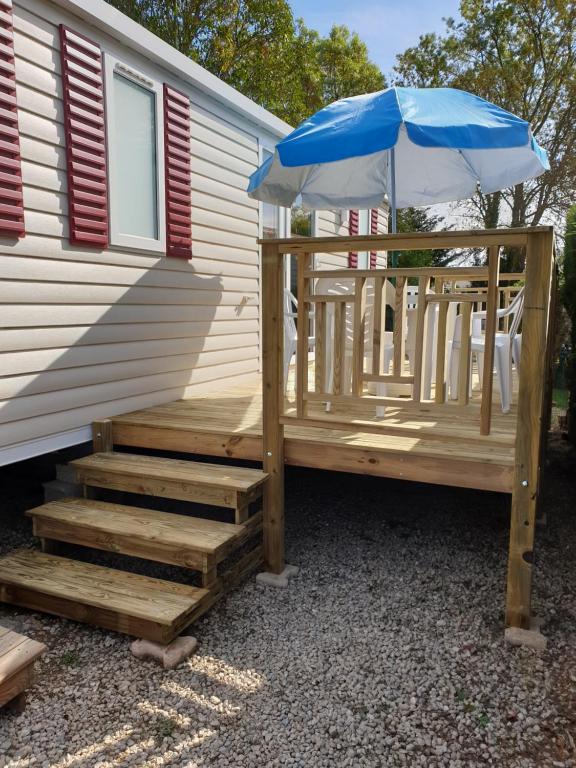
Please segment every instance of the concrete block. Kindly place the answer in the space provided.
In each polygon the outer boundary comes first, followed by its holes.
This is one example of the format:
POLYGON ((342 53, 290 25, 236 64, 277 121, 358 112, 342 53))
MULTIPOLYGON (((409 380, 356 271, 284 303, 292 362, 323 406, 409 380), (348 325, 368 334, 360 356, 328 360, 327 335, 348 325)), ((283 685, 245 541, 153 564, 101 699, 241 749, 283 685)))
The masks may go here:
POLYGON ((131 644, 130 649, 134 656, 141 659, 149 658, 154 659, 163 665, 164 669, 174 669, 183 661, 194 653, 198 646, 198 641, 193 636, 182 636, 177 638, 167 645, 163 645, 144 639, 138 639, 131 644))
POLYGON ((56 464, 56 479, 63 482, 78 485, 77 481, 76 472, 74 466, 70 464, 56 464))
POLYGON ((279 587, 284 588, 288 586, 290 577, 297 575, 299 571, 298 567, 290 565, 286 565, 284 570, 280 574, 276 574, 269 572, 262 572, 256 575, 256 582, 261 585, 279 587))
POLYGON ((43 484, 44 490, 44 498, 45 502, 55 501, 63 498, 73 496, 73 497, 82 496, 83 490, 81 484, 67 482, 58 479, 43 484))
POLYGON ((540 632, 538 627, 533 626, 530 630, 514 627, 508 627, 505 631, 505 641, 514 646, 522 646, 531 648, 535 650, 542 651, 546 650, 547 644, 547 638, 540 632))

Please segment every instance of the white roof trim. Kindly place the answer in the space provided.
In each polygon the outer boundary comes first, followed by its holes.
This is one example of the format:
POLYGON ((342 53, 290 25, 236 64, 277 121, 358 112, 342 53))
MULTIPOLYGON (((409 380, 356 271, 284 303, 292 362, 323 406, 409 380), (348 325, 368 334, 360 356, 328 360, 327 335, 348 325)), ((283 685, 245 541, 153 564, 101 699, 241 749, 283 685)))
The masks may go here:
POLYGON ((227 84, 128 17, 117 10, 103 0, 91 0, 87 5, 86 0, 52 0, 53 3, 80 17, 142 55, 169 70, 178 78, 184 80, 245 116, 252 122, 279 137, 283 137, 292 131, 292 127, 227 84))

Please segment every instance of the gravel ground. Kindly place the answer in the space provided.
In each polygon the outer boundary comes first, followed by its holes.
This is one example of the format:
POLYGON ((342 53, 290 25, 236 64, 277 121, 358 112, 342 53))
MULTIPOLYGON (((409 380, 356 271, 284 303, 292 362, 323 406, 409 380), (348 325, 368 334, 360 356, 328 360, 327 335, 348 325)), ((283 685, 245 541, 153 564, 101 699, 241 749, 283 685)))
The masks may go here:
MULTIPOLYGON (((46 642, 49 650, 39 665, 38 681, 23 715, 0 714, 0 766, 24 767, 198 766, 219 768, 381 766, 543 768, 576 766, 576 612, 575 525, 576 463, 558 446, 553 450, 545 497, 549 525, 539 532, 534 608, 542 616, 550 647, 543 654, 503 643, 503 606, 506 565, 508 505, 504 496, 329 473, 293 471, 288 476, 287 545, 289 561, 302 569, 286 591, 256 585, 253 578, 220 603, 192 629, 200 642, 199 653, 171 673, 131 657, 128 638, 60 620, 0 606, 0 621, 46 642)), ((4 515, 0 543, 2 550, 31 543, 27 520, 4 515)))

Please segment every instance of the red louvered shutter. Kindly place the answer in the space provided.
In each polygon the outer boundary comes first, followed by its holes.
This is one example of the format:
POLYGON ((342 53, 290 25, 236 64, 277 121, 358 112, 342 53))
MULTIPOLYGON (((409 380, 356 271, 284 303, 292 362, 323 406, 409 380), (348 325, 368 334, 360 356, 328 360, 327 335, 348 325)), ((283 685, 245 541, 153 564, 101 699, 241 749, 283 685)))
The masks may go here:
MULTIPOLYGON (((349 210, 349 216, 348 227, 350 236, 358 235, 359 229, 359 210, 349 210)), ((356 268, 358 264, 358 252, 349 252, 348 257, 348 268, 356 268)))
POLYGON ((21 163, 15 81, 15 66, 13 34, 12 0, 0 0, 0 237, 23 237, 25 233, 21 163))
POLYGON ((190 148, 190 107, 189 98, 164 83, 164 131, 165 165, 166 231, 167 256, 188 259, 192 258, 191 213, 191 201, 190 197, 191 177, 190 148))
POLYGON ((102 52, 98 44, 60 24, 60 34, 67 169, 70 243, 87 247, 106 248, 109 241, 108 186, 102 52))
MULTIPOLYGON (((379 212, 377 208, 371 209, 370 228, 370 234, 378 234, 379 212)), ((375 269, 377 265, 377 251, 370 251, 370 269, 375 269)))

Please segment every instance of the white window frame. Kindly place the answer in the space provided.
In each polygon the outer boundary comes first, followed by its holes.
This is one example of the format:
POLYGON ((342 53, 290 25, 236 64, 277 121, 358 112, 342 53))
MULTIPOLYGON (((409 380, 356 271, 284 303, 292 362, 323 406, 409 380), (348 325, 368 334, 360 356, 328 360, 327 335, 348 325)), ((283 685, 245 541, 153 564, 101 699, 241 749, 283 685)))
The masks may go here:
POLYGON ((105 107, 108 142, 108 170, 110 241, 112 246, 158 253, 166 253, 165 189, 164 140, 163 98, 162 84, 152 79, 125 62, 111 54, 105 52, 105 72, 106 100, 105 107), (114 72, 155 94, 156 134, 156 155, 157 187, 156 191, 158 234, 157 239, 123 233, 119 231, 116 213, 118 202, 117 192, 114 188, 113 175, 110 170, 116 166, 117 150, 111 138, 115 113, 113 96, 114 72))

